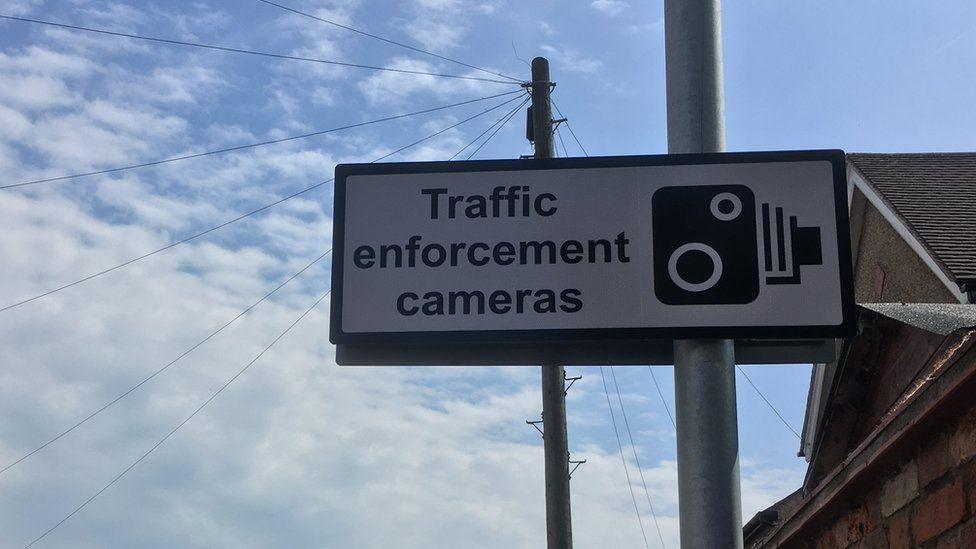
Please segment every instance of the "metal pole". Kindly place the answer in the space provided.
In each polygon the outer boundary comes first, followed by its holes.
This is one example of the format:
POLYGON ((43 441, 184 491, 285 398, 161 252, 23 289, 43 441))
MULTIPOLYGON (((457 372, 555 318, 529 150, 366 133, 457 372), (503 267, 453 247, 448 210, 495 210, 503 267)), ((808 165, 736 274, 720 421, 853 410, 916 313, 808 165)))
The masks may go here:
MULTIPOLYGON (((727 548, 743 548, 738 452, 733 343, 729 340, 684 340, 674 342, 680 540, 682 549, 727 548)), ((665 0, 666 73, 668 146, 670 153, 722 152, 725 148, 724 110, 722 79, 721 0, 665 0)))
MULTIPOLYGON (((541 378, 543 402, 543 427, 545 471, 547 545, 548 549, 572 549, 572 543, 568 440, 564 384, 564 368, 560 365, 542 365, 541 378)), ((532 122, 535 159, 553 157, 552 120, 550 97, 551 87, 548 60, 537 56, 531 63, 532 73, 531 93, 532 97, 532 122)))

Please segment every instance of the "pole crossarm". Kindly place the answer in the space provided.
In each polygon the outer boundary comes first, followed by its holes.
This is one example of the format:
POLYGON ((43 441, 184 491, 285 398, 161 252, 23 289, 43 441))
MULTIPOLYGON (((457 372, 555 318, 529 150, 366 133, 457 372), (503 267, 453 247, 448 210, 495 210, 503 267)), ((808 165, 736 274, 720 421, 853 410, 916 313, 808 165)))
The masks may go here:
POLYGON ((580 375, 572 377, 566 377, 564 372, 564 384, 565 386, 564 391, 564 395, 567 394, 576 381, 580 380, 584 376, 580 375), (565 382, 569 382, 568 385, 565 385, 565 382))
POLYGON ((540 424, 545 424, 543 419, 532 421, 526 420, 525 423, 534 427, 540 434, 544 438, 545 434, 542 428, 539 427, 540 424))
POLYGON ((572 460, 571 457, 568 461, 569 464, 573 466, 569 474, 569 478, 572 479, 572 476, 581 465, 586 463, 587 461, 586 459, 580 460, 572 460))

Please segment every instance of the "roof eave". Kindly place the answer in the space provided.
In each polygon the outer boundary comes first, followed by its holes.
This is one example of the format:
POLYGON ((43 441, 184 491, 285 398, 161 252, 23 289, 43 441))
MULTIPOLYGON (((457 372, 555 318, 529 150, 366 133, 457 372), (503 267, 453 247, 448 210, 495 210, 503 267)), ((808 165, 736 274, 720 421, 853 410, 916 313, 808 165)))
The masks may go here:
POLYGON ((959 303, 965 304, 970 302, 967 292, 962 289, 960 282, 912 227, 904 217, 899 214, 894 206, 870 181, 853 160, 848 159, 847 166, 848 182, 860 191, 865 197, 882 215, 885 219, 946 287, 959 303))

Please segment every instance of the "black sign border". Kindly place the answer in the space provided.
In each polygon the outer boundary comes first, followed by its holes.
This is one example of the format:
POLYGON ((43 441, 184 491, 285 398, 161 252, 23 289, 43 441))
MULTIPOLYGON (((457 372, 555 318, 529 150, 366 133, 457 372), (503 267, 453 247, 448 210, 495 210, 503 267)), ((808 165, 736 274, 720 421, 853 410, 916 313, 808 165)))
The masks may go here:
POLYGON ((334 191, 330 342, 339 345, 404 344, 515 343, 544 343, 586 341, 625 341, 667 339, 718 338, 731 339, 811 339, 853 336, 855 329, 855 312, 846 173, 846 156, 843 150, 799 150, 790 151, 586 157, 539 159, 357 164, 340 164, 335 167, 334 191), (842 322, 838 325, 772 326, 711 326, 644 328, 602 328, 405 332, 367 332, 347 333, 342 330, 343 286, 342 282, 345 236, 346 181, 349 176, 365 175, 538 170, 748 163, 797 162, 804 161, 826 161, 832 164, 841 284, 842 322))

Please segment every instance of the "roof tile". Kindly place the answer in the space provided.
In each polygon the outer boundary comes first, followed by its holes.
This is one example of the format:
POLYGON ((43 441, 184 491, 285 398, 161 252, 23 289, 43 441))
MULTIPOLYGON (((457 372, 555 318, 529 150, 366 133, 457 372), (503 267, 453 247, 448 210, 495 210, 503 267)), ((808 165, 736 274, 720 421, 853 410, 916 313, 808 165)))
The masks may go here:
POLYGON ((891 206, 959 284, 976 282, 976 152, 955 153, 927 153, 893 154, 851 153, 847 157, 891 206))

